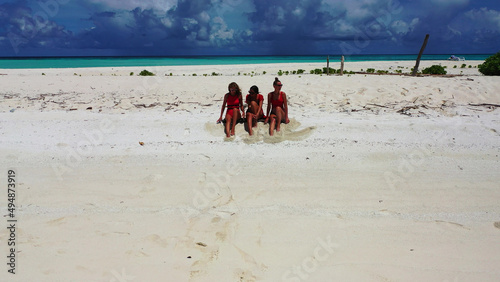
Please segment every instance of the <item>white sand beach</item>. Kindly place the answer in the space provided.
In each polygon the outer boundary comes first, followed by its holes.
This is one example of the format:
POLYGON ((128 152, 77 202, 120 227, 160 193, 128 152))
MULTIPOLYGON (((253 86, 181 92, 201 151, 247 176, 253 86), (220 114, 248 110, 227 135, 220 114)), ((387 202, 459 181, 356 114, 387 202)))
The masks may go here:
MULTIPOLYGON (((483 77, 476 68, 481 62, 421 61, 420 69, 441 63, 452 77, 362 74, 315 75, 308 72, 325 64, 296 64, 58 69, 0 70, 0 139, 2 192, 0 198, 3 217, 0 232, 0 281, 499 281, 500 270, 500 77, 483 77), (271 138, 266 124, 259 123, 254 136, 249 136, 242 123, 237 125, 235 138, 225 138, 223 124, 216 124, 228 83, 237 81, 245 96, 251 86, 256 84, 266 97, 279 70, 291 72, 303 68, 305 73, 278 76, 288 97, 290 122, 271 138), (8 170, 15 171, 14 219, 15 229, 10 230, 7 185, 8 170), (8 265, 12 239, 15 243, 15 265, 8 265), (143 68, 157 74, 153 77, 137 76, 143 68), (13 266, 16 274, 8 273, 13 266)), ((370 69, 409 72, 416 62, 346 62, 345 70, 358 72, 370 69)), ((340 69, 340 63, 331 63, 331 68, 340 69)))

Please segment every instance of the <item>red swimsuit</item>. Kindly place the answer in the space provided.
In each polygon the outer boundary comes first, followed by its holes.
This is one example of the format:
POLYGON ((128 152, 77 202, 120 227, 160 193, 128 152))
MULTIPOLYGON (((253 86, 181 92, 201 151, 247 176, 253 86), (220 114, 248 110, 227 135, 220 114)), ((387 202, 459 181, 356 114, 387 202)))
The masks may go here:
POLYGON ((257 94, 257 98, 258 99, 254 100, 251 98, 251 94, 247 94, 246 99, 246 103, 249 104, 253 101, 255 101, 258 105, 259 103, 259 102, 264 100, 264 99, 263 95, 259 94, 257 94))
POLYGON ((279 107, 283 109, 284 104, 284 100, 282 96, 283 92, 281 91, 280 90, 279 96, 280 97, 276 100, 273 99, 274 93, 271 92, 271 96, 272 112, 274 112, 277 107, 279 107))
POLYGON ((232 95, 228 94, 227 101, 227 110, 226 115, 227 115, 233 116, 233 111, 235 108, 238 112, 240 103, 239 99, 239 95, 232 95))

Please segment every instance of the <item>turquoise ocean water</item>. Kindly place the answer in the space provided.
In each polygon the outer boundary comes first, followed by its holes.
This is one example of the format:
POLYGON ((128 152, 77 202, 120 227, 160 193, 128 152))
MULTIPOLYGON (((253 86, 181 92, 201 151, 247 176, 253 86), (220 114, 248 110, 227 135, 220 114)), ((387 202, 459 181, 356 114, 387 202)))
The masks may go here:
MULTIPOLYGON (((0 69, 29 69, 52 68, 78 68, 101 67, 123 67, 146 66, 170 66, 193 65, 219 65, 242 64, 259 64, 282 63, 306 63, 325 62, 327 55, 322 56, 316 55, 314 56, 204 56, 182 57, 52 57, 30 58, 0 58, 0 69)), ((416 60, 417 55, 354 55, 345 57, 345 61, 401 61, 416 60)), ((463 57, 467 60, 484 60, 493 54, 453 54, 458 57, 463 57)), ((449 55, 423 55, 421 60, 447 60, 451 54, 449 55)), ((329 57, 331 62, 337 62, 341 60, 341 55, 330 55, 329 57)))

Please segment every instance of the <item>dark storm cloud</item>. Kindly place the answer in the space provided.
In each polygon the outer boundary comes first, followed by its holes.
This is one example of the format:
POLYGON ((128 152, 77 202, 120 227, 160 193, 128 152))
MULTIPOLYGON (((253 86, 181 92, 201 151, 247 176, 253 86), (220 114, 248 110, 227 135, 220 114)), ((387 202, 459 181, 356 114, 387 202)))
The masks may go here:
POLYGON ((317 0, 253 0, 249 1, 237 0, 169 0, 160 2, 155 0, 131 1, 106 0, 102 1, 90 0, 75 2, 64 0, 33 1, 10 1, 0 4, 0 51, 6 55, 26 49, 35 50, 110 50, 119 54, 155 55, 184 54, 303 54, 326 53, 398 53, 418 49, 425 34, 430 33, 429 50, 439 53, 449 50, 472 50, 476 52, 491 52, 498 48, 500 25, 500 2, 489 0, 475 2, 467 0, 430 0, 426 1, 394 0, 359 0, 355 1, 317 0), (63 24, 70 20, 72 31, 67 30, 63 24), (78 15, 65 15, 65 11, 77 11, 78 15), (63 3, 72 9, 64 10, 63 3))
POLYGON ((13 3, 5 3, 0 6, 0 23, 2 27, 0 36, 1 36, 0 46, 8 49, 12 48, 15 52, 24 47, 37 48, 65 48, 71 44, 72 37, 72 33, 64 29, 65 28, 50 20, 48 14, 41 11, 34 12, 27 5, 26 1, 18 1, 13 3))

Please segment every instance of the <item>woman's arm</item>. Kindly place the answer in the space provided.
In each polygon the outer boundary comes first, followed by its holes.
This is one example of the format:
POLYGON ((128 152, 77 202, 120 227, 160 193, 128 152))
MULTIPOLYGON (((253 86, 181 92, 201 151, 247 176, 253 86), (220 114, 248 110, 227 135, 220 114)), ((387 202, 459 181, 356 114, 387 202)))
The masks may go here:
POLYGON ((259 107, 257 112, 257 116, 258 116, 262 113, 263 113, 262 107, 263 105, 263 100, 259 100, 259 107))
POLYGON ((242 118, 245 118, 245 114, 243 101, 242 94, 240 94, 239 101, 242 113, 241 114, 242 118))
POLYGON ((227 95, 229 94, 225 94, 223 101, 223 104, 221 110, 220 117, 217 121, 218 123, 222 120, 222 116, 224 112, 226 106, 227 100, 227 95))
POLYGON ((264 123, 267 123, 269 119, 269 115, 271 108, 271 95, 273 94, 269 93, 268 96, 268 103, 266 113, 266 118, 264 123))
POLYGON ((285 113, 285 123, 289 123, 288 112, 287 98, 285 93, 283 92, 282 94, 284 102, 283 107, 284 105, 284 109, 283 109, 285 113))

